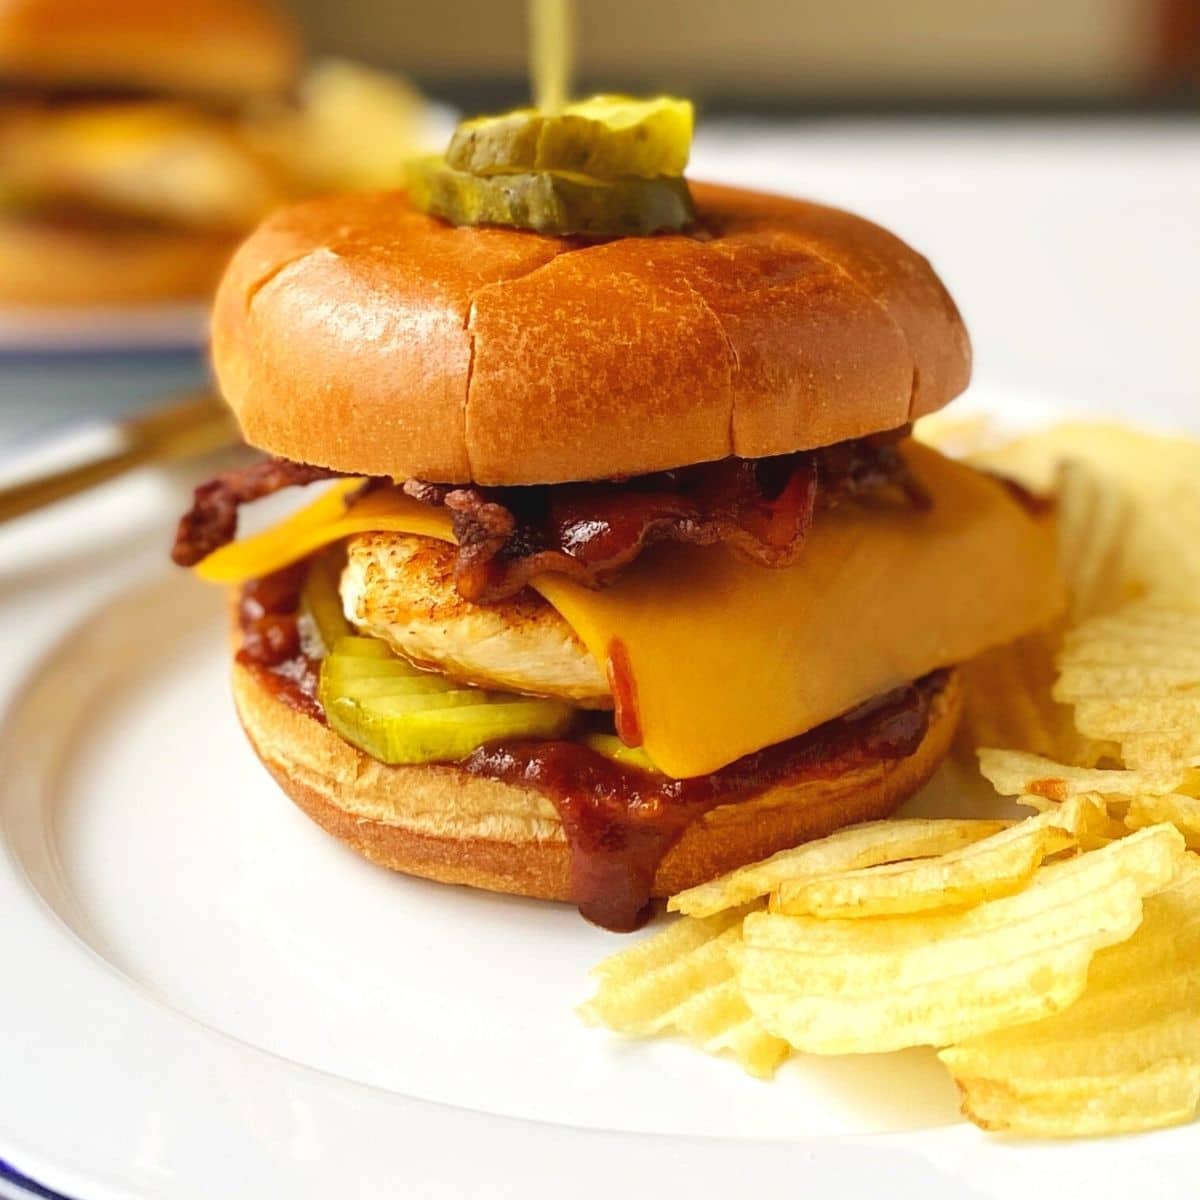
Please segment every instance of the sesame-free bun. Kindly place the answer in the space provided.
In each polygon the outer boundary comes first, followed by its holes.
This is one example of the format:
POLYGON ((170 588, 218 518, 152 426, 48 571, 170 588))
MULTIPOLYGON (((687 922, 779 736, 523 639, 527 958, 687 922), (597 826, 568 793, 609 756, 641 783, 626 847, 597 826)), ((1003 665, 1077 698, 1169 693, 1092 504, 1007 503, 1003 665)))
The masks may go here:
POLYGON ((171 300, 203 300, 209 297, 237 241, 227 233, 138 226, 106 225, 101 217, 84 222, 64 222, 0 213, 0 305, 60 306, 132 304, 171 300))
POLYGON ((946 404, 966 386, 970 371, 970 344, 956 308, 927 261, 892 234, 860 217, 806 201, 696 183, 698 226, 688 235, 589 242, 498 228, 457 228, 413 209, 401 193, 322 198, 277 212, 242 245, 222 283, 214 312, 213 353, 219 381, 250 443, 276 455, 354 473, 493 485, 549 483, 637 474, 730 456, 758 457, 807 449, 897 427, 946 404))
MULTIPOLYGON (((553 804, 533 788, 476 777, 452 764, 389 766, 367 757, 314 718, 292 708, 263 686, 254 672, 235 663, 232 686, 240 720, 257 755, 286 794, 318 825, 375 863, 405 873, 445 882, 545 899, 572 900, 567 842, 553 804)), ((929 779, 948 751, 962 702, 957 674, 951 674, 932 702, 927 732, 916 752, 909 757, 853 770, 833 779, 784 784, 752 799, 714 809, 692 824, 663 860, 655 878, 654 896, 666 896, 783 849, 850 824, 887 817, 929 779)))
POLYGON ((0 79, 48 89, 132 89, 173 94, 193 94, 231 99, 282 92, 291 85, 297 70, 300 48, 290 23, 273 0, 0 0, 0 79))

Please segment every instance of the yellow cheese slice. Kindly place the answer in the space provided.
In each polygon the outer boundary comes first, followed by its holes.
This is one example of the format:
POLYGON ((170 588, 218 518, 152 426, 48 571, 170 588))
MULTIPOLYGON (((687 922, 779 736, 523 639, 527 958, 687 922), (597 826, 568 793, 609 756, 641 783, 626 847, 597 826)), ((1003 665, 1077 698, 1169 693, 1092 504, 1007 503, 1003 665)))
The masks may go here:
POLYGON ((720 547, 662 546, 645 555, 610 589, 592 593, 556 576, 538 580, 538 590, 558 609, 602 664, 615 638, 624 644, 636 690, 644 750, 664 772, 681 777, 706 773, 755 750, 806 731, 877 695, 942 666, 962 661, 1051 621, 1064 602, 1051 537, 997 482, 914 443, 905 456, 934 501, 927 512, 889 505, 846 505, 818 517, 797 563, 781 570, 752 566, 720 547))
MULTIPOLYGON (((630 669, 645 752, 666 773, 683 778, 712 771, 747 753, 807 731, 864 701, 941 666, 957 663, 1051 621, 1064 603, 1050 532, 1026 513, 1001 484, 914 442, 905 450, 911 469, 934 499, 927 512, 885 503, 845 505, 818 517, 797 564, 780 570, 753 566, 720 547, 659 546, 641 557, 612 587, 596 592, 550 574, 534 586, 560 612, 604 667, 618 642, 630 669)), ((346 512, 344 498, 327 502, 336 512, 300 513, 287 525, 220 551, 197 568, 204 577, 231 581, 275 569, 325 543, 363 531, 393 529, 451 540, 447 515, 387 492, 369 496, 346 512)))
POLYGON ((348 508, 348 502, 366 480, 352 477, 333 484, 315 502, 259 534, 226 545, 201 561, 195 568, 196 575, 210 583, 237 584, 272 573, 329 544, 359 533, 391 531, 413 533, 453 542, 448 513, 413 500, 393 489, 370 493, 348 508))

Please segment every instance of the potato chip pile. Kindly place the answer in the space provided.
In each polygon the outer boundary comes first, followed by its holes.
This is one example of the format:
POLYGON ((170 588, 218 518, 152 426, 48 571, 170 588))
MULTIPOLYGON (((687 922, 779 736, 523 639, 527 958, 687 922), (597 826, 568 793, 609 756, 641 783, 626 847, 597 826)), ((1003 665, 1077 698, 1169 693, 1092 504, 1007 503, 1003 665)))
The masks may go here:
POLYGON ((962 820, 902 818, 850 827, 674 896, 668 906, 683 917, 597 967, 597 992, 581 1011, 586 1019, 629 1035, 677 1034, 766 1078, 791 1056, 861 1054, 933 1045, 960 1089, 964 1114, 985 1129, 1039 1137, 1091 1136, 1151 1129, 1194 1119, 1200 1095, 1200 444, 1106 426, 1063 426, 973 459, 1055 499, 1053 520, 1071 604, 1059 627, 966 663, 967 705, 959 744, 997 792, 1034 812, 1020 820, 989 820, 965 797, 962 820))

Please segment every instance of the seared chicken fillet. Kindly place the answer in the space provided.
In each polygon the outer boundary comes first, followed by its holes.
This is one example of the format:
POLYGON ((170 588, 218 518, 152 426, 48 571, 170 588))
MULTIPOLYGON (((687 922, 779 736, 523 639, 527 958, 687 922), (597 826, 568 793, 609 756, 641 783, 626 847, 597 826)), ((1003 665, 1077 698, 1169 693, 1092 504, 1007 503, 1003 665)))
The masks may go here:
POLYGON ((453 574, 455 550, 451 545, 424 537, 399 533, 375 533, 356 536, 348 543, 348 563, 342 575, 340 593, 346 618, 363 632, 387 641, 396 651, 418 663, 435 668, 456 679, 486 687, 566 699, 579 707, 612 708, 612 699, 603 671, 565 620, 550 604, 529 589, 504 603, 482 606, 464 600, 455 589, 453 574))

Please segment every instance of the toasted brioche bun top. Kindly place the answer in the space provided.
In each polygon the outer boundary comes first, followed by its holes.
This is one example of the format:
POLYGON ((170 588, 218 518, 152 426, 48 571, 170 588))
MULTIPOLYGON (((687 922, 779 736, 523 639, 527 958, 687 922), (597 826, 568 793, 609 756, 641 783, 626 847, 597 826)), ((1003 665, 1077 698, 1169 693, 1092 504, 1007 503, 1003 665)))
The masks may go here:
POLYGON ((0 0, 0 78, 50 88, 121 88, 233 98, 283 91, 291 85, 297 70, 299 51, 296 34, 272 0, 0 0))
POLYGON ((494 485, 548 483, 639 474, 730 456, 760 457, 820 446, 893 428, 943 406, 965 387, 970 374, 970 343, 956 308, 927 261, 891 233, 855 215, 805 201, 705 184, 692 185, 700 219, 693 234, 590 243, 498 228, 457 228, 413 209, 401 193, 319 199, 276 213, 242 246, 220 286, 214 314, 213 350, 216 373, 250 443, 276 455, 355 473, 494 485))

